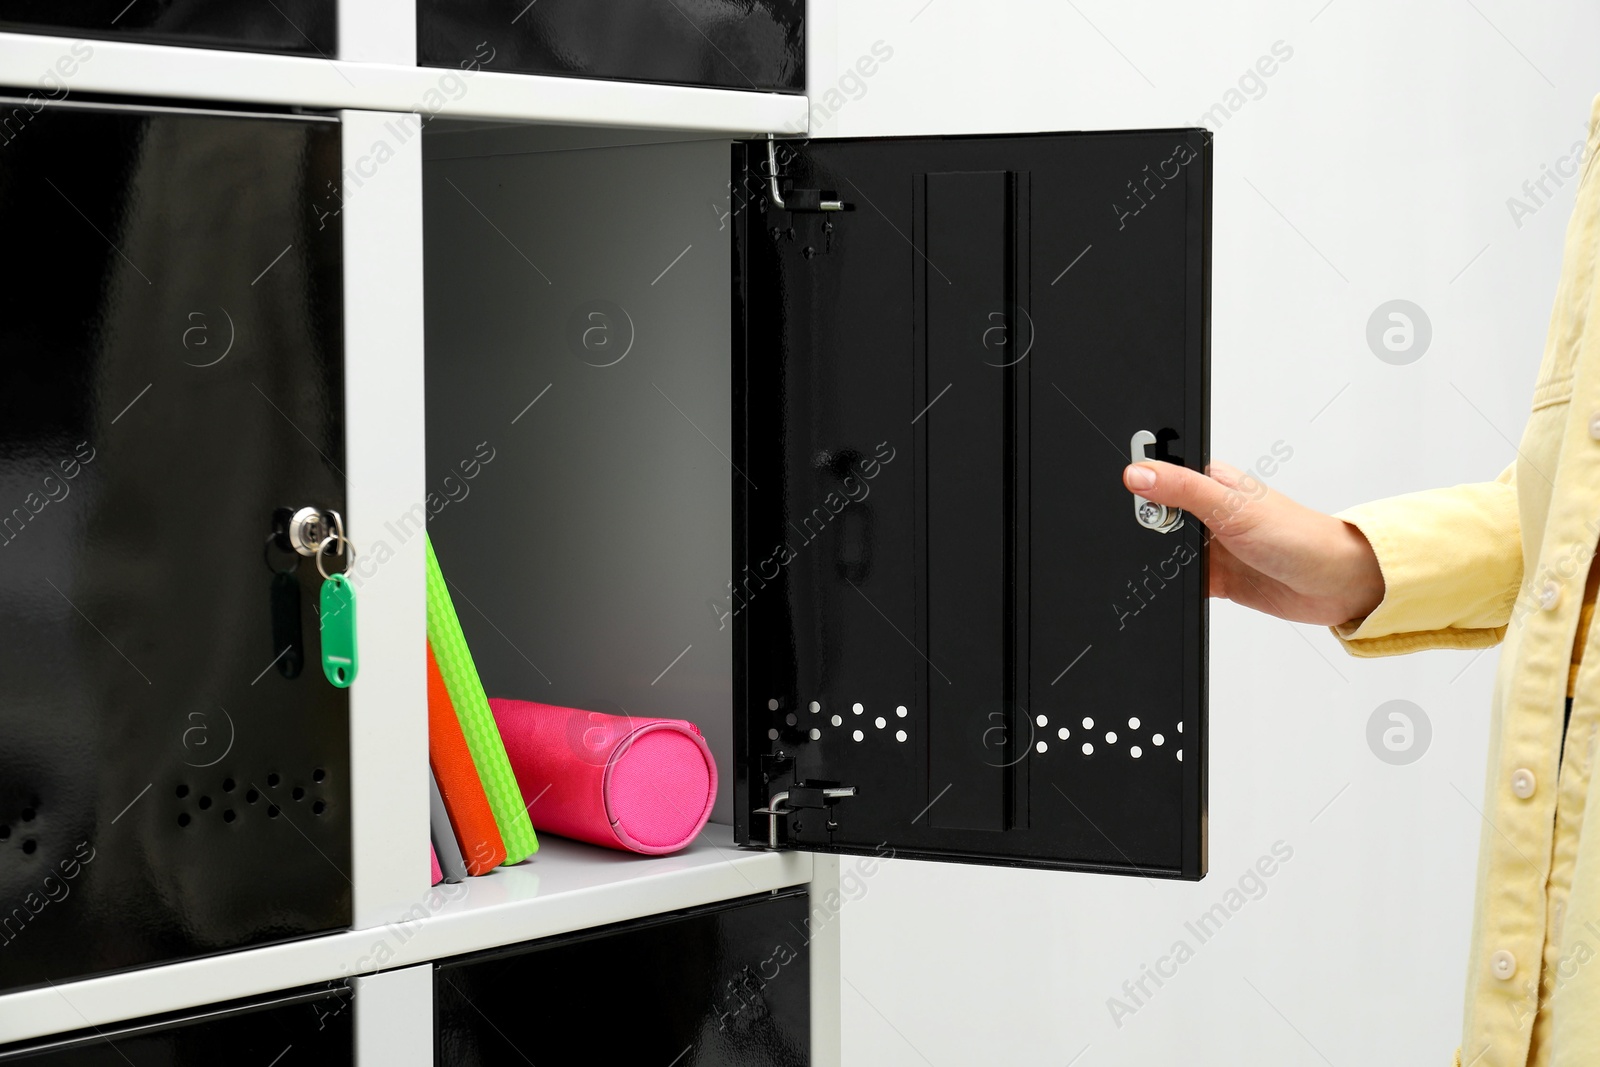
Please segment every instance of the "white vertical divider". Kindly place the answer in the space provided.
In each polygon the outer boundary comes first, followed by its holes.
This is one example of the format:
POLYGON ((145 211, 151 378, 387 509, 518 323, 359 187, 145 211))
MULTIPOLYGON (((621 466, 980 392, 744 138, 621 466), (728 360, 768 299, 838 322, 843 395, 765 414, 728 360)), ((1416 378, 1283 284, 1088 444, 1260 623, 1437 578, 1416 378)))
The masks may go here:
POLYGON ((351 571, 358 598, 359 675, 351 690, 351 744, 354 924, 358 930, 397 921, 428 893, 430 878, 428 841, 425 570, 423 540, 425 477, 421 132, 414 114, 341 111, 343 138, 342 222, 343 226, 348 530, 358 552, 351 571))
POLYGON ((813 921, 808 923, 809 939, 808 944, 810 977, 811 1067, 842 1067, 842 970, 841 929, 843 918, 840 893, 840 856, 818 853, 812 856, 812 876, 808 888, 808 905, 813 921), (826 916, 821 922, 814 921, 820 912, 826 916))
POLYGON ((806 128, 793 132, 811 132, 811 107, 821 100, 828 90, 835 87, 840 74, 837 42, 839 21, 838 10, 839 0, 806 0, 806 95, 808 103, 806 128))
POLYGON ((356 62, 383 63, 414 67, 417 61, 416 8, 415 0, 339 0, 337 5, 338 19, 338 50, 340 60, 356 62))
POLYGON ((433 965, 425 964, 353 979, 356 1067, 432 1067, 434 1047, 433 965))

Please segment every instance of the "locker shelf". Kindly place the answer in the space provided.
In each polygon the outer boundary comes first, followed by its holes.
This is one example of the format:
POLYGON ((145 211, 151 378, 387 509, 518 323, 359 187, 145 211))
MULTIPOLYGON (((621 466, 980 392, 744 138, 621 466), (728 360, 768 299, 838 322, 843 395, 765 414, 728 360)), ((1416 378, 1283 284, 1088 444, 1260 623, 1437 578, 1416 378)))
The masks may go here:
POLYGON ((672 856, 644 858, 547 836, 531 861, 453 886, 439 886, 417 900, 409 921, 24 991, 0 997, 0 1044, 299 986, 384 971, 477 950, 516 943, 805 883, 813 874, 810 854, 742 851, 734 848, 731 827, 712 823, 693 847, 672 856))
POLYGON ((14 96, 54 91, 53 99, 91 93, 333 109, 357 109, 481 119, 730 132, 804 131, 807 121, 807 100, 797 95, 503 73, 492 70, 492 57, 477 71, 253 53, 0 32, 0 85, 12 87, 14 96))

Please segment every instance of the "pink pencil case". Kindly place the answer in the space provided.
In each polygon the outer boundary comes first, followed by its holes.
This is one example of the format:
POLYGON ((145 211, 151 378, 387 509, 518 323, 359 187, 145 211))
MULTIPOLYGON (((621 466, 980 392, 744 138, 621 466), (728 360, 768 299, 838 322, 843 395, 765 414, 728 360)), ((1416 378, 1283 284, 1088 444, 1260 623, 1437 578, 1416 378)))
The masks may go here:
POLYGON ((717 771, 709 748, 694 724, 682 720, 634 718, 518 700, 495 698, 489 701, 516 778, 537 829, 603 846, 647 854, 669 854, 690 844, 709 818, 717 791, 717 771))

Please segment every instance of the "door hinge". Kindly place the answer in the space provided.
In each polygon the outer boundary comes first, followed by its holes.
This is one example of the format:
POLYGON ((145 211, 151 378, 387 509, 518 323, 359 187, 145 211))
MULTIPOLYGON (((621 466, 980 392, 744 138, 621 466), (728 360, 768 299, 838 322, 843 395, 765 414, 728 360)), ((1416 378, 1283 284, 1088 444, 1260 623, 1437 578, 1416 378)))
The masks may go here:
POLYGON ((820 190, 790 188, 787 200, 780 190, 779 169, 776 157, 776 140, 770 132, 767 136, 767 151, 769 198, 773 207, 791 212, 810 211, 832 212, 848 210, 848 206, 838 199, 832 198, 820 190))
POLYGON ((856 790, 855 786, 818 786, 796 785, 787 790, 773 794, 767 807, 754 809, 754 815, 766 815, 768 820, 768 849, 778 850, 778 819, 802 810, 830 808, 843 798, 855 796, 856 790))

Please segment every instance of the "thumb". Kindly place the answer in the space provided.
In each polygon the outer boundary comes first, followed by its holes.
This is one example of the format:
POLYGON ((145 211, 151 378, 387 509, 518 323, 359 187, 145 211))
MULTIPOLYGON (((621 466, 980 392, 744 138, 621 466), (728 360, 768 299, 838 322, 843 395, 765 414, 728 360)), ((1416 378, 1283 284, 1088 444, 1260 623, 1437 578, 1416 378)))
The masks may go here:
POLYGON ((1185 467, 1161 461, 1146 461, 1127 466, 1123 473, 1124 486, 1131 491, 1153 502, 1179 508, 1205 523, 1207 516, 1228 513, 1227 502, 1231 490, 1221 482, 1185 467))

